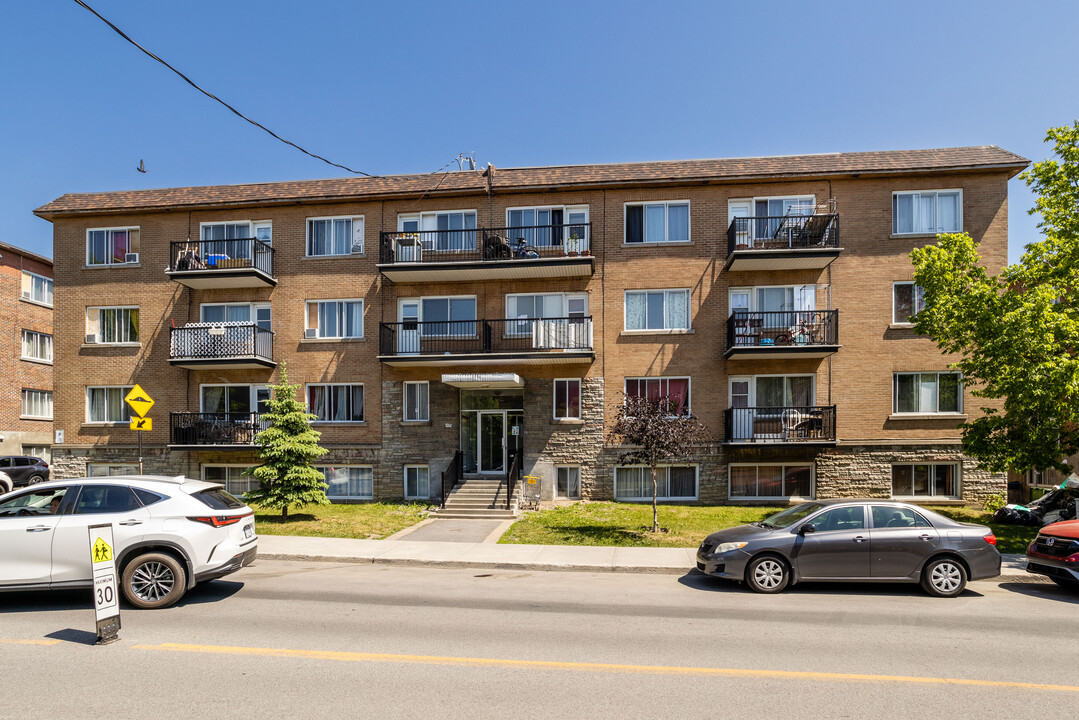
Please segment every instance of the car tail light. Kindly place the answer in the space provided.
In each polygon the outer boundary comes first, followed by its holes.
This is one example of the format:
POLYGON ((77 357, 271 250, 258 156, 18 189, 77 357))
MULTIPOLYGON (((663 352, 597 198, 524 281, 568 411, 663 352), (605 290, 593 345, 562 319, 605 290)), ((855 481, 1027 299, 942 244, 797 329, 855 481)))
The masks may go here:
POLYGON ((248 517, 252 516, 254 512, 249 512, 241 515, 213 516, 188 516, 189 520, 205 524, 214 527, 223 527, 233 525, 248 517))
POLYGON ((983 538, 988 544, 996 546, 997 542, 997 539, 994 534, 991 533, 984 536, 983 538))

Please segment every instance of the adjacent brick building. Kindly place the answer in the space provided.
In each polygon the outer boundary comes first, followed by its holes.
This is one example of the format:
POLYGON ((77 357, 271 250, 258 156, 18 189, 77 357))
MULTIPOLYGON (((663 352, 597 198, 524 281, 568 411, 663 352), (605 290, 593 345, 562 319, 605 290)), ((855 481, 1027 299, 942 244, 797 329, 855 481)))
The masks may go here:
POLYGON ((623 392, 673 396, 709 427, 713 441, 663 475, 661 492, 672 501, 715 503, 858 495, 972 502, 1004 487, 1004 476, 983 471, 960 451, 958 424, 979 407, 931 341, 914 334, 907 319, 921 301, 907 254, 943 231, 968 231, 993 272, 1007 257, 1007 182, 1029 161, 992 145, 954 149, 466 171, 436 177, 421 175, 66 195, 35 211, 53 223, 58 300, 56 356, 63 372, 56 387, 56 426, 66 437, 53 451, 58 476, 127 471, 136 456, 121 397, 136 381, 152 395, 154 428, 146 437, 146 471, 210 477, 243 491, 239 470, 255 462, 260 403, 285 364, 318 416, 331 496, 343 500, 438 497, 443 470, 502 478, 514 469, 538 477, 543 499, 637 499, 652 494, 639 469, 618 467, 619 450, 605 441, 623 392))
POLYGON ((0 456, 31 455, 48 460, 53 439, 53 267, 51 259, 0 241, 0 327, 4 328, 0 340, 0 375, 9 379, 0 390, 0 456))

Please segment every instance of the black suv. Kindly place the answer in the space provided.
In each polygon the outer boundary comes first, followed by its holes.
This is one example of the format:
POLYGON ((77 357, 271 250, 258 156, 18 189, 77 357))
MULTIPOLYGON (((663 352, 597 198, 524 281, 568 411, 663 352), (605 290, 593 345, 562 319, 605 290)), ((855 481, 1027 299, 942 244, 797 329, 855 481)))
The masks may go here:
POLYGON ((48 464, 41 458, 25 456, 6 456, 0 458, 0 471, 5 472, 12 480, 14 487, 24 486, 49 480, 50 472, 48 464))

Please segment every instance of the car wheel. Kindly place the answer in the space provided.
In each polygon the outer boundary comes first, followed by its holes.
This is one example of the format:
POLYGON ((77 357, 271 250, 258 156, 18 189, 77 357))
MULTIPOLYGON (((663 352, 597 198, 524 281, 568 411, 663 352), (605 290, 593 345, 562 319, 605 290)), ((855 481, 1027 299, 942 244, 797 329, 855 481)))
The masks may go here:
POLYGON ((963 592, 967 582, 967 574, 963 565, 954 559, 945 557, 934 560, 927 564, 923 570, 921 582, 924 590, 931 595, 939 597, 954 597, 963 592))
POLYGON ((1079 581, 1074 579, 1049 576, 1052 581, 1061 587, 1073 590, 1079 590, 1079 581))
POLYGON ((40 475, 35 474, 29 477, 27 483, 29 485, 34 485, 43 482, 44 478, 40 475))
POLYGON ((173 557, 162 553, 149 553, 139 556, 128 563, 124 570, 122 578, 122 591, 127 601, 135 607, 145 609, 156 609, 168 607, 178 601, 186 589, 186 574, 182 564, 173 557))
POLYGON ((747 567, 745 577, 748 587, 757 593, 778 593, 786 588, 790 579, 790 571, 785 561, 775 556, 765 555, 752 560, 747 567))

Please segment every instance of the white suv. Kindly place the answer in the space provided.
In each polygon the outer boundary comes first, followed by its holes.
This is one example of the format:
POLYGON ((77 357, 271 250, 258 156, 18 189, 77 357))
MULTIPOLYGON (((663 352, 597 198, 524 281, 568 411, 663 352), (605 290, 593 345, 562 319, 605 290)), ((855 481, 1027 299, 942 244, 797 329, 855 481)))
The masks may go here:
POLYGON ((254 561, 258 550, 252 510, 217 484, 179 477, 119 476, 48 481, 1 497, 0 506, 0 591, 90 587, 92 577, 88 525, 107 523, 113 524, 114 551, 124 597, 136 608, 162 608, 170 606, 197 583, 227 575, 254 561))

